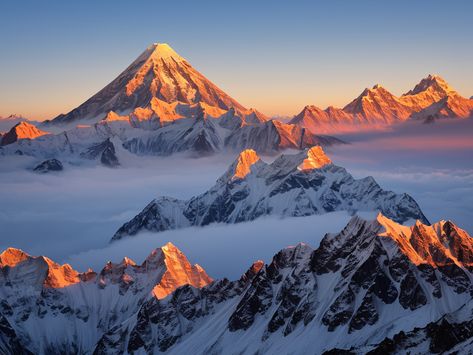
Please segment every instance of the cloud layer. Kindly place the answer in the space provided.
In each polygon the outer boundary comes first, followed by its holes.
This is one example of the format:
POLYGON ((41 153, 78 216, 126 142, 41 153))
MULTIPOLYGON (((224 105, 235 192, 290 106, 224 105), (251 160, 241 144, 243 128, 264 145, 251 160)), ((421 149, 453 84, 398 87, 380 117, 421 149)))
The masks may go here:
MULTIPOLYGON (((315 247, 326 232, 338 232, 350 218, 344 213, 281 220, 270 218, 233 226, 220 225, 154 234, 145 234, 109 245, 110 239, 119 226, 137 213, 153 198, 161 194, 186 199, 209 188, 234 159, 236 155, 221 155, 200 159, 188 159, 178 156, 167 158, 152 158, 122 157, 122 167, 115 169, 88 166, 82 167, 66 165, 66 170, 61 174, 39 175, 27 170, 35 162, 26 157, 0 157, 0 227, 0 250, 11 246, 21 248, 33 255, 46 255, 60 262, 70 261, 74 267, 83 270, 90 266, 99 270, 107 260, 118 261, 125 255, 140 261, 153 249, 171 241, 183 250, 193 262, 201 264, 214 277, 238 277, 256 258, 268 261, 273 254, 287 245, 305 241, 315 247)), ((459 124, 414 125, 383 132, 346 137, 352 144, 329 149, 328 153, 336 165, 343 166, 358 179, 372 174, 382 187, 397 192, 407 192, 415 198, 431 222, 449 218, 473 235, 473 148, 467 139, 472 136, 473 126, 469 120, 459 124)))

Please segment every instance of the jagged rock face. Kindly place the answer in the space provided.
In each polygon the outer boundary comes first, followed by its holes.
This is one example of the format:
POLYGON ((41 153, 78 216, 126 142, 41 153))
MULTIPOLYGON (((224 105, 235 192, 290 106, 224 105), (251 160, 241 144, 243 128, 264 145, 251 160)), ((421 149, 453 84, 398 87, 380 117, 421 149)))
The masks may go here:
POLYGON ((303 149, 311 147, 315 145, 320 145, 327 146, 337 144, 342 144, 343 142, 333 137, 316 135, 295 125, 290 125, 271 120, 258 125, 246 125, 240 128, 226 138, 225 142, 225 146, 229 147, 234 150, 238 150, 250 148, 255 150, 260 153, 274 153, 284 149, 303 149))
POLYGON ((215 121, 201 118, 199 119, 184 119, 162 128, 149 134, 127 140, 123 143, 123 147, 133 153, 140 155, 170 155, 177 152, 183 152, 185 151, 200 155, 212 154, 221 150, 222 142, 218 132, 218 126, 215 121))
POLYGON ((4 135, 1 138, 1 145, 3 146, 11 144, 19 140, 24 139, 34 139, 41 136, 49 134, 49 132, 43 131, 39 129, 35 126, 27 122, 23 121, 17 124, 12 128, 4 135))
POLYGON ((146 108, 154 97, 167 103, 180 102, 188 104, 203 103, 226 110, 232 107, 243 112, 245 108, 212 83, 196 70, 184 59, 180 56, 167 44, 155 43, 146 49, 132 64, 113 81, 103 89, 80 106, 67 114, 56 117, 53 123, 66 123, 86 119, 99 119, 110 111, 121 112, 130 112, 139 107, 146 108))
POLYGON ((361 128, 379 128, 385 125, 412 119, 430 122, 440 118, 466 118, 471 116, 473 111, 473 101, 461 96, 440 77, 436 75, 429 75, 416 85, 414 89, 398 97, 392 94, 381 86, 377 85, 370 89, 365 89, 362 94, 342 109, 330 107, 324 110, 314 106, 307 106, 289 122, 306 128, 312 132, 323 133, 330 133, 357 130, 361 128))
POLYGON ((186 201, 165 197, 157 198, 147 205, 143 211, 130 221, 124 224, 114 235, 113 241, 146 230, 156 232, 193 226, 203 226, 213 223, 236 223, 253 220, 266 215, 289 217, 305 216, 343 210, 353 213, 359 210, 373 211, 378 210, 399 222, 418 219, 427 221, 416 202, 407 194, 398 195, 382 189, 371 176, 357 181, 344 169, 333 164, 320 147, 314 147, 298 155, 282 155, 271 164, 267 164, 257 157, 254 151, 244 151, 210 190, 186 201))
MULTIPOLYGON (((94 354, 117 354, 125 352, 205 353, 209 352, 224 353, 231 351, 237 353, 301 353, 309 347, 313 353, 349 353, 354 348, 359 349, 356 353, 366 353, 378 344, 384 349, 392 349, 392 344, 383 340, 403 331, 423 327, 458 309, 471 299, 472 291, 470 253, 460 254, 453 252, 459 244, 467 251, 472 245, 471 237, 450 222, 440 222, 431 227, 420 223, 412 227, 404 227, 379 214, 376 221, 370 222, 354 217, 340 234, 327 234, 316 251, 304 244, 285 249, 275 255, 271 263, 265 266, 260 263, 253 265, 240 280, 233 282, 222 280, 200 289, 188 287, 179 288, 167 298, 159 300, 153 299, 145 303, 135 317, 106 333, 97 344, 94 354), (459 255, 453 259, 435 262, 429 255, 459 255), (444 249, 435 251, 439 244, 416 244, 415 238, 442 243, 444 249), (461 274, 466 275, 464 287, 458 289, 456 277, 461 274), (457 269, 456 273, 446 272, 442 266, 457 269), (439 285, 441 290, 440 296, 431 291, 439 285), (432 273, 425 272, 427 266, 432 273)), ((427 326, 434 341, 430 351, 443 351, 472 337, 470 323, 462 323, 462 328, 457 331, 450 325, 427 326), (442 334, 449 337, 442 341, 442 334)), ((464 311, 462 316, 471 323, 472 312, 464 311)), ((416 341, 421 338, 408 335, 416 341)))
POLYGON ((96 144, 88 148, 85 152, 81 153, 81 156, 84 158, 93 160, 99 158, 101 163, 106 166, 111 167, 115 167, 120 165, 117 157, 114 145, 109 138, 102 142, 103 143, 96 144))
POLYGON ((39 164, 33 169, 35 172, 42 173, 47 173, 51 171, 62 171, 63 169, 63 165, 59 160, 55 159, 49 159, 44 161, 39 164))
POLYGON ((188 284, 199 287, 209 284, 212 280, 200 266, 190 264, 186 257, 173 245, 169 243, 153 251, 142 264, 138 265, 128 258, 117 264, 109 262, 98 274, 90 270, 84 273, 77 272, 68 265, 59 265, 45 257, 32 257, 17 249, 8 249, 0 255, 0 350, 6 349, 4 353, 49 353, 53 354, 68 353, 91 353, 96 343, 103 333, 118 325, 133 315, 148 299, 165 297, 179 287, 188 284))

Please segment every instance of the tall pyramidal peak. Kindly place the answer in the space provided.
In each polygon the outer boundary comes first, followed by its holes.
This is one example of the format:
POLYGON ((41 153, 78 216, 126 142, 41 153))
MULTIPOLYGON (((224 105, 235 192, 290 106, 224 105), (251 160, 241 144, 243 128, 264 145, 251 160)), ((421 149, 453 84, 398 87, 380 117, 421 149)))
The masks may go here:
POLYGON ((166 270, 161 278, 160 282, 153 289, 153 294, 156 298, 160 299, 164 298, 180 286, 185 285, 190 285, 197 288, 200 288, 212 282, 212 278, 208 276, 204 269, 197 264, 191 265, 187 258, 176 246, 169 242, 167 244, 160 248, 164 256, 164 261, 166 266, 166 270))
POLYGON ((182 57, 173 50, 167 43, 155 43, 147 48, 139 57, 114 80, 95 95, 78 107, 66 114, 59 115, 51 122, 63 124, 82 120, 93 121, 98 121, 107 115, 108 111, 113 111, 120 115, 125 115, 131 113, 137 108, 149 108, 152 99, 156 98, 166 103, 181 103, 190 105, 200 103, 223 110, 233 109, 238 113, 244 113, 246 109, 195 69, 182 57))

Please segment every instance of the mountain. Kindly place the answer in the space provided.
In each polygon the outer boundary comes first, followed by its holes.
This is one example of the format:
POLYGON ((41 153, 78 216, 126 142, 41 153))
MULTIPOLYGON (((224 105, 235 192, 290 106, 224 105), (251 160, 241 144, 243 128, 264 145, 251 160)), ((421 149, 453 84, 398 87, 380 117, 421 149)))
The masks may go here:
POLYGON ((49 134, 49 132, 43 131, 39 129, 35 126, 25 121, 21 121, 13 127, 5 134, 1 137, 1 141, 0 145, 5 146, 16 142, 22 139, 33 139, 49 134))
MULTIPOLYGON (((132 318, 106 333, 97 344, 94 354, 157 353, 181 354, 186 353, 269 353, 288 354, 309 352, 319 354, 360 354, 377 347, 379 355, 394 347, 387 339, 394 337, 396 344, 404 345, 397 353, 411 350, 408 346, 429 338, 436 340, 432 350, 447 351, 457 344, 472 344, 471 312, 473 240, 468 234, 449 221, 441 221, 431 226, 418 222, 412 227, 402 226, 380 214, 375 221, 367 221, 355 216, 339 234, 326 234, 316 250, 305 244, 301 244, 281 250, 267 266, 260 261, 253 264, 238 281, 218 280, 200 289, 185 286, 178 289, 167 298, 147 300, 132 318), (457 323, 463 325, 457 331, 454 327, 457 323), (462 317, 451 318, 460 311, 462 317)), ((427 353, 426 347, 416 348, 419 353, 427 353)))
POLYGON ((423 79, 411 90, 399 97, 394 95, 380 85, 375 85, 370 89, 366 88, 359 96, 342 109, 331 107, 323 110, 315 106, 307 106, 289 122, 317 133, 329 133, 351 131, 362 129, 382 128, 384 126, 402 122, 412 119, 426 121, 430 121, 441 118, 462 118, 471 117, 473 110, 473 101, 458 94, 444 79, 437 75, 430 75, 423 79))
POLYGON ((180 152, 195 156, 252 148, 263 154, 274 154, 285 149, 304 149, 317 144, 326 146, 344 143, 336 138, 312 133, 304 128, 271 120, 254 108, 247 109, 226 94, 196 70, 167 44, 154 44, 146 49, 123 73, 98 93, 77 108, 41 125, 54 133, 43 137, 39 135, 28 141, 7 139, 11 144, 0 148, 0 155, 25 155, 37 158, 36 165, 47 159, 55 159, 77 165, 83 160, 92 160, 111 167, 120 165, 120 151, 126 150, 137 155, 150 155, 165 156, 180 152))
POLYGON ((399 222, 417 219, 427 222, 426 218, 413 198, 406 194, 397 194, 382 189, 371 176, 356 181, 344 168, 334 165, 320 146, 315 146, 298 154, 292 155, 282 155, 270 164, 263 162, 254 150, 244 150, 229 168, 208 191, 187 201, 175 199, 171 197, 160 197, 150 202, 139 214, 119 228, 111 240, 116 240, 136 234, 142 231, 158 232, 192 226, 203 226, 213 223, 236 223, 249 221, 268 215, 284 217, 305 216, 343 210, 352 213, 359 211, 380 211, 387 216, 399 222))
POLYGON ((375 85, 373 88, 364 90, 361 95, 343 108, 344 112, 351 114, 359 121, 363 123, 384 123, 389 124, 398 121, 406 120, 412 112, 409 108, 402 104, 397 97, 396 97, 380 85, 375 85))
POLYGON ((428 123, 438 119, 449 118, 463 118, 463 119, 471 117, 473 110, 473 100, 464 98, 457 94, 451 94, 436 102, 435 102, 418 112, 413 113, 411 117, 413 119, 422 120, 428 123))
POLYGON ((2 301, 0 303, 0 347, 3 353, 17 353, 17 349, 27 350, 35 354, 90 353, 102 334, 117 326, 137 312, 143 303, 152 298, 163 298, 182 285, 188 284, 198 288, 209 284, 212 280, 200 266, 190 264, 182 252, 173 245, 169 243, 164 246, 154 250, 140 266, 126 257, 118 264, 109 262, 98 274, 90 270, 83 273, 78 272, 68 265, 60 265, 46 257, 33 257, 20 250, 11 248, 0 254, 0 292, 2 301))
POLYGON ((417 112, 451 95, 458 95, 458 93, 441 77, 437 75, 429 75, 423 79, 411 90, 401 96, 400 100, 416 112, 417 112))
POLYGON ((104 88, 81 105, 67 114, 56 117, 52 122, 57 123, 67 123, 82 120, 97 120, 103 117, 110 111, 114 111, 118 113, 128 113, 137 108, 149 106, 152 99, 156 98, 165 103, 172 103, 177 102, 191 105, 201 103, 225 110, 232 108, 239 112, 246 111, 244 107, 221 90, 196 70, 183 58, 174 51, 167 43, 155 43, 147 48, 143 53, 114 80, 104 88))
POLYGON ((23 121, 31 122, 26 118, 21 115, 16 114, 12 114, 6 117, 1 117, 0 115, 0 131, 7 131, 17 124, 23 121))
POLYGON ((473 320, 471 316, 473 313, 473 300, 471 300, 457 310, 446 314, 436 321, 432 322, 421 328, 416 328, 408 332, 402 331, 374 346, 366 346, 353 352, 353 354, 361 352, 367 352, 371 354, 402 353, 435 353, 462 354, 466 355, 470 353, 473 346, 473 320))
MULTIPOLYGON (((340 233, 324 235, 317 250, 304 243, 282 249, 268 264, 256 260, 236 282, 225 279, 212 281, 201 267, 191 265, 180 251, 170 243, 155 250, 139 266, 126 257, 118 265, 110 262, 98 274, 90 270, 81 274, 67 265, 59 265, 46 257, 32 257, 18 249, 8 249, 0 255, 0 350, 5 354, 72 353, 90 354, 157 353, 181 354, 228 353, 270 353, 289 354, 310 352, 320 354, 438 353, 458 350, 461 354, 473 344, 473 282, 473 238, 451 221, 441 221, 429 226, 418 221, 411 227, 401 225, 380 214, 373 222, 354 216, 340 233)), ((235 180, 248 173, 247 168, 259 162, 249 152, 237 162, 235 180)), ((314 158, 309 165, 323 165, 325 161, 314 158)))
POLYGON ((338 131, 343 127, 349 127, 354 125, 354 116, 341 109, 331 106, 324 110, 321 109, 313 105, 304 106, 304 109, 290 121, 290 123, 307 129, 312 132, 325 133, 332 131, 338 131))

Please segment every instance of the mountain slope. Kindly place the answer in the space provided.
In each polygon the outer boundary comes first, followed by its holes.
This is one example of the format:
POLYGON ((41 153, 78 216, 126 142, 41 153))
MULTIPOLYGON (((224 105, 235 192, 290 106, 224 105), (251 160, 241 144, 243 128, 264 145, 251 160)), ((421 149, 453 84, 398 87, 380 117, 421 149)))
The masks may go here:
POLYGON ((146 49, 130 66, 108 85, 80 106, 68 113, 55 118, 52 123, 66 123, 88 119, 100 119, 110 111, 127 114, 136 108, 149 106, 152 99, 156 98, 166 103, 180 102, 187 104, 203 103, 226 110, 233 108, 238 112, 245 111, 244 107, 225 93, 192 67, 187 61, 176 53, 169 45, 162 43, 155 43, 146 49))
POLYGON ((253 220, 263 216, 271 215, 284 217, 305 216, 343 210, 353 213, 360 210, 370 211, 379 210, 389 217, 401 222, 411 219, 418 219, 428 222, 416 202, 407 194, 398 195, 392 192, 383 190, 371 176, 357 181, 343 168, 334 165, 319 145, 310 149, 295 155, 282 155, 270 164, 265 163, 251 150, 244 151, 208 191, 187 201, 179 200, 169 197, 160 197, 152 201, 136 216, 117 231, 112 240, 117 240, 146 230, 156 232, 193 226, 202 226, 214 223, 236 223, 253 220), (241 168, 241 161, 246 162, 246 166, 241 168))
POLYGON ((20 342, 21 347, 33 353, 91 353, 93 347, 102 334, 132 316, 144 302, 152 298, 163 298, 180 286, 187 284, 199 287, 209 284, 212 280, 200 266, 190 264, 184 255, 173 245, 169 243, 153 251, 142 264, 138 265, 126 257, 118 264, 109 262, 98 274, 90 270, 84 273, 77 272, 68 265, 59 265, 46 257, 33 257, 17 249, 8 249, 0 255, 0 323, 6 323, 0 327, 4 329, 9 325, 11 329, 6 332, 10 334, 8 342, 2 341, 4 337, 0 330, 0 349, 15 345, 12 341, 20 342))
POLYGON ((409 108, 404 105, 392 94, 380 85, 376 85, 369 89, 365 89, 360 96, 344 107, 343 111, 353 115, 359 122, 372 123, 391 123, 404 120, 408 118, 412 112, 409 108))
POLYGON ((116 153, 122 148, 138 155, 155 155, 164 156, 179 152, 186 152, 193 156, 253 148, 260 153, 273 154, 284 149, 302 149, 318 144, 325 146, 344 143, 333 137, 317 135, 297 126, 270 120, 263 114, 255 109, 246 109, 208 80, 166 44, 154 44, 148 48, 115 80, 76 109, 41 125, 56 133, 45 136, 30 134, 27 141, 5 136, 2 141, 12 143, 0 148, 0 155, 24 155, 36 157, 40 161, 55 159, 76 164, 82 159, 99 161, 108 166, 118 166, 120 160, 116 153), (95 159, 106 149, 106 158, 95 159))
MULTIPOLYGON (((375 221, 367 221, 355 216, 339 234, 326 234, 316 250, 304 244, 284 249, 274 256, 270 264, 256 263, 237 281, 220 280, 198 290, 187 286, 177 289, 171 296, 160 300, 152 299, 144 304, 136 315, 120 326, 106 333, 98 343, 95 354, 113 354, 143 352, 176 354, 190 352, 200 354, 209 353, 273 353, 286 354, 312 352, 352 353, 348 349, 365 349, 369 345, 381 343, 386 337, 425 326, 458 309, 470 301, 473 290, 472 277, 473 238, 449 221, 442 221, 431 226, 425 225, 418 221, 413 227, 402 226, 380 214, 375 221)), ((473 319, 472 314, 466 311, 462 314, 469 322, 473 319)), ((462 341, 472 336, 464 333, 462 341)))

